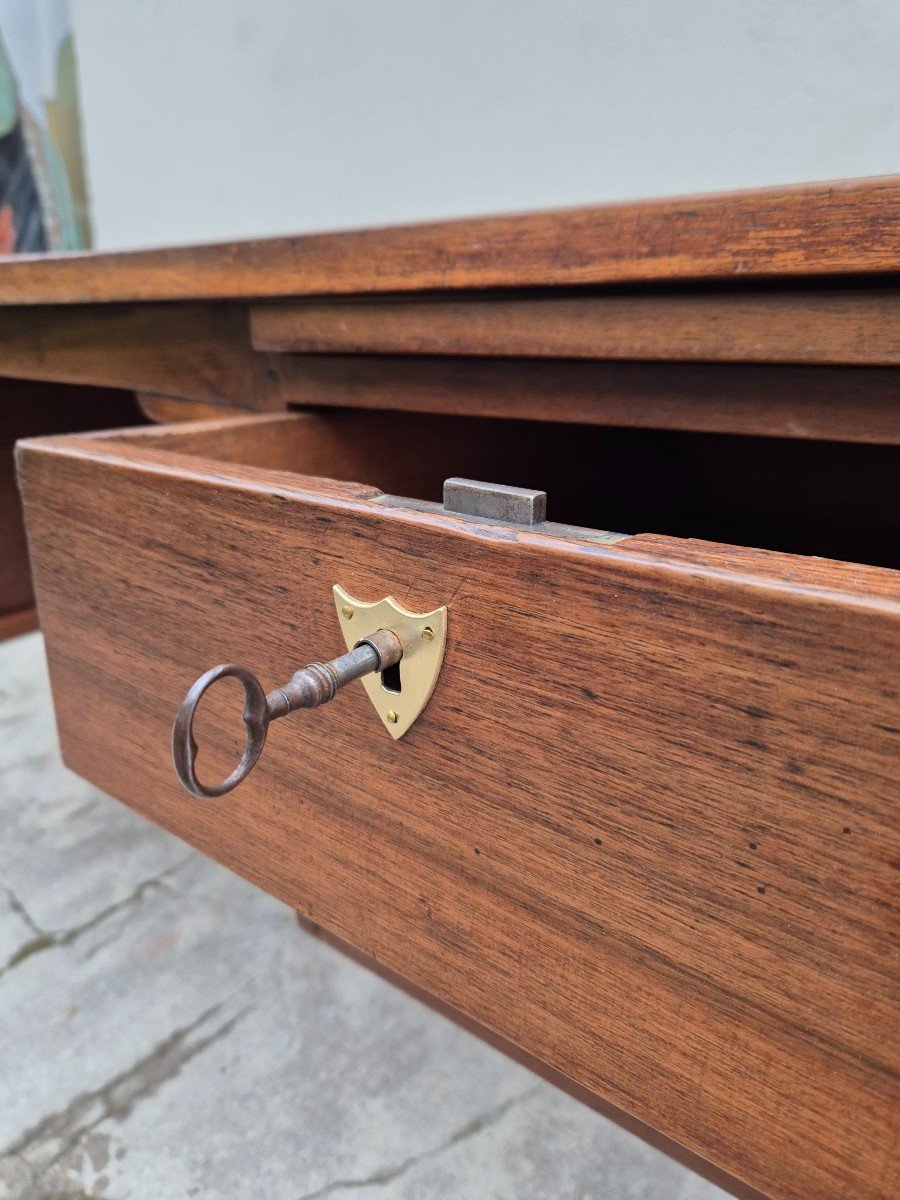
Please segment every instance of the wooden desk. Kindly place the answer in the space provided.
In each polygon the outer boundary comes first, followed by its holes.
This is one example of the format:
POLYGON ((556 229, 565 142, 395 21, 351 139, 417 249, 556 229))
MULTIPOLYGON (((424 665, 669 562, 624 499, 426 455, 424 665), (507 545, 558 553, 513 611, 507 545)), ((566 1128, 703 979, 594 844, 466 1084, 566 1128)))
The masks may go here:
MULTIPOLYGON (((0 269, 0 374, 133 391, 156 425, 104 435, 37 439, 20 446, 19 467, 64 757, 75 770, 298 909, 305 916, 583 1089, 727 1172, 735 1189, 791 1200, 886 1200, 896 1194, 898 757, 898 302, 900 182, 878 180, 212 247, 5 263, 0 269), (178 787, 168 750, 172 719, 192 678, 219 660, 246 664, 271 688, 307 660, 345 649, 330 590, 336 582, 364 602, 392 594, 415 612, 448 606, 447 654, 429 706, 402 741, 392 741, 355 683, 324 710, 279 722, 252 777, 225 798, 200 802, 178 787), (441 510, 441 481, 452 474, 547 489, 552 522, 526 527, 441 510)), ((241 728, 232 707, 212 692, 200 726, 210 778, 233 762, 241 728)))

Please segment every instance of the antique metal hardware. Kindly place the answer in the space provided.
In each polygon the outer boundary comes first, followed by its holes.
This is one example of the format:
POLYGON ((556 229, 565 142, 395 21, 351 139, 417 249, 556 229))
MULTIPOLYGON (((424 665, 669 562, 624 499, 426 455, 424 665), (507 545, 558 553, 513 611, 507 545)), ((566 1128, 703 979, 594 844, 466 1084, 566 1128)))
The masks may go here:
POLYGON ((512 524, 535 525, 546 521, 547 494, 543 491, 490 483, 457 477, 445 479, 443 490, 443 503, 445 510, 463 515, 497 520, 512 524))
POLYGON ((442 663, 446 629, 446 608, 441 608, 426 614, 413 614, 388 597, 372 605, 359 602, 335 585, 334 596, 349 652, 326 663, 312 663, 294 673, 289 682, 266 694, 257 677, 244 667, 228 663, 209 669, 195 681, 183 699, 173 727, 172 752, 176 775, 189 794, 199 798, 219 798, 240 784, 253 769, 265 745, 269 723, 299 709, 317 707, 330 701, 343 686, 357 679, 362 680, 380 718, 394 739, 401 737, 415 721, 429 699, 442 663), (242 716, 248 737, 238 765, 223 782, 211 786, 201 783, 196 774, 198 747, 193 735, 193 721, 201 698, 214 683, 227 678, 236 678, 244 688, 245 702, 242 716))
POLYGON ((337 612, 348 648, 382 627, 391 629, 400 637, 404 655, 393 674, 383 671, 363 677, 362 683, 385 728, 395 740, 401 738, 416 720, 429 700, 441 669, 446 641, 447 609, 442 607, 423 614, 412 613, 390 596, 376 603, 362 604, 337 585, 333 589, 337 612))

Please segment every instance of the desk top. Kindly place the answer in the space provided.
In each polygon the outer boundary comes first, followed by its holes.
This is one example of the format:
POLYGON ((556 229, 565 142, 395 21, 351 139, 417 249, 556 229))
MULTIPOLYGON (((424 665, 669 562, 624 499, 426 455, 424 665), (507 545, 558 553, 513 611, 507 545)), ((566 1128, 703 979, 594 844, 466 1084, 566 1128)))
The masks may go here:
POLYGON ((868 179, 477 218, 384 228, 129 252, 23 256, 0 260, 0 305, 31 305, 168 300, 244 300, 252 298, 517 287, 625 285, 647 283, 848 276, 900 271, 900 175, 868 179))

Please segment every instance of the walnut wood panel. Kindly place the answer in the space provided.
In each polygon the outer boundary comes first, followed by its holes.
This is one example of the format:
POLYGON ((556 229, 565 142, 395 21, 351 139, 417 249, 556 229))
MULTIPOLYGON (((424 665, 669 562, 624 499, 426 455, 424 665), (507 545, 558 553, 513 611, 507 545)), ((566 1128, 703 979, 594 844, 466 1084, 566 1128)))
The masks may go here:
POLYGON ((94 305, 0 309, 0 375, 153 391, 194 400, 232 402, 252 407, 258 374, 265 369, 266 355, 254 354, 249 343, 248 315, 245 307, 213 304, 94 305))
POLYGON ((900 365, 900 292, 894 289, 858 290, 784 291, 524 298, 365 301, 313 301, 255 307, 251 312, 252 339, 255 349, 280 352, 458 355, 564 358, 900 365))
POLYGON ((900 443, 900 373, 896 369, 757 365, 570 362, 376 356, 273 355, 260 386, 259 408, 270 409, 287 405, 356 407, 617 426, 880 443, 900 443))
MULTIPOLYGON (((896 816, 900 592, 896 572, 711 546, 682 548, 667 538, 601 547, 394 506, 377 496, 328 496, 314 481, 167 452, 142 435, 132 440, 49 439, 21 449, 20 468, 64 755, 68 765, 350 942, 596 1093, 763 1191, 785 1200, 889 1200, 897 1178, 896 816), (228 659, 248 664, 270 686, 301 661, 341 650, 330 594, 336 580, 365 599, 392 593, 414 609, 449 603, 449 639, 445 666, 427 711, 401 743, 386 738, 359 688, 322 710, 276 724, 257 772, 225 801, 198 804, 174 782, 168 749, 171 720, 187 684, 206 666, 228 659)), ((211 771, 234 746, 225 709, 214 707, 205 732, 214 739, 211 771)), ((373 482, 390 443, 372 454, 373 482)))
POLYGON ((0 304, 267 297, 444 289, 784 276, 813 276, 900 271, 900 182, 895 176, 672 199, 633 202, 397 227, 129 253, 18 257, 0 266, 0 304))

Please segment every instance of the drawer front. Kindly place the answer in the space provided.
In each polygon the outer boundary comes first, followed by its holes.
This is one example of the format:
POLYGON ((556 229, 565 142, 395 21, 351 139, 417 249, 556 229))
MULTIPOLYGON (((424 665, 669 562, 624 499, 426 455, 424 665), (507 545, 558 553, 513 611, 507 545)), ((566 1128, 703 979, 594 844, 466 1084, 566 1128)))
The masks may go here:
MULTIPOLYGON (((893 571, 641 535, 612 544, 476 521, 389 499, 375 489, 222 460, 260 460, 235 448, 287 425, 267 418, 97 439, 43 439, 20 448, 20 475, 64 757, 70 767, 332 931, 603 1097, 774 1197, 889 1197, 896 1177, 896 916, 890 905, 896 876, 898 586, 893 571), (391 595, 417 612, 448 605, 446 660, 428 708, 401 742, 390 739, 357 683, 325 708, 274 723, 264 755, 246 783, 221 800, 196 801, 177 785, 170 756, 171 723, 188 684, 217 661, 245 663, 271 688, 304 663, 344 652, 332 597, 334 583, 364 601, 391 595)), ((213 709, 209 733, 224 758, 228 713, 213 709)))

